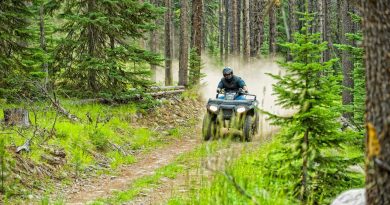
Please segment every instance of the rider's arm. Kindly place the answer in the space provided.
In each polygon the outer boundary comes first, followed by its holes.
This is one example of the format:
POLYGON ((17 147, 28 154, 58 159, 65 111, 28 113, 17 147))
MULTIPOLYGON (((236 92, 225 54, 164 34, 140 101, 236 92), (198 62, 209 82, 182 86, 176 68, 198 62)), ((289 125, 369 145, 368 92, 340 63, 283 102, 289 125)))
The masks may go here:
POLYGON ((241 88, 246 92, 248 92, 248 88, 243 80, 240 78, 239 82, 237 83, 239 83, 239 87, 241 88))
POLYGON ((248 89, 246 85, 241 88, 246 92, 248 92, 248 89))
POLYGON ((218 85, 217 89, 217 93, 218 93, 223 89, 223 85, 222 80, 221 80, 218 85))

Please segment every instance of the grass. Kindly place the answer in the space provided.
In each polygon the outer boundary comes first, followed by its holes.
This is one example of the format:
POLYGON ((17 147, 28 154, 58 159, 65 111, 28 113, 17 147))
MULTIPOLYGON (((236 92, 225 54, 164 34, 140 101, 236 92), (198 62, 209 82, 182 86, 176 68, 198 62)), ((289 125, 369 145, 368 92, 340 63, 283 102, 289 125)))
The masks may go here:
MULTIPOLYGON (((53 176, 60 178, 64 185, 69 184, 76 177, 86 176, 92 169, 97 173, 114 173, 116 168, 124 164, 130 164, 136 161, 133 152, 147 152, 157 147, 162 146, 171 142, 173 138, 180 138, 186 128, 177 127, 165 133, 159 133, 144 127, 141 128, 133 126, 138 112, 145 113, 145 111, 141 109, 135 104, 131 104, 111 106, 99 104, 81 104, 76 100, 68 100, 64 99, 60 102, 69 112, 78 116, 82 122, 72 122, 64 116, 58 114, 52 109, 50 104, 44 103, 35 103, 32 105, 12 105, 2 104, 0 110, 0 118, 3 118, 3 110, 7 108, 16 107, 26 107, 30 112, 30 118, 32 126, 30 128, 4 127, 1 132, 13 134, 2 135, 6 147, 23 145, 25 141, 33 136, 35 127, 39 128, 31 142, 30 148, 30 152, 25 152, 21 154, 23 158, 34 163, 37 166, 45 163, 42 159, 42 155, 50 153, 41 146, 52 147, 58 150, 63 150, 66 154, 66 162, 60 169, 56 170, 53 176), (103 160, 108 161, 108 168, 98 165, 103 160), (48 135, 52 130, 55 135, 48 135)), ((11 197, 11 200, 26 200, 32 192, 28 189, 23 188, 24 185, 15 180, 15 176, 9 176, 7 185, 14 184, 16 188, 7 190, 6 201, 8 196, 18 196, 16 197, 11 197)), ((54 185, 48 177, 37 176, 31 177, 27 175, 25 176, 16 176, 28 179, 30 184, 36 184, 40 189, 51 190, 54 185), (44 181, 49 183, 39 183, 44 181)), ((13 157, 7 156, 7 162, 11 167, 16 163, 13 157)), ((191 127, 195 121, 192 121, 188 127, 191 127)))
MULTIPOLYGON (((272 173, 281 170, 273 170, 275 166, 270 165, 269 154, 274 150, 281 149, 284 145, 277 139, 274 140, 266 144, 261 145, 256 151, 244 154, 222 172, 216 172, 211 181, 210 178, 203 178, 201 184, 193 186, 192 191, 186 194, 177 195, 168 200, 168 204, 172 205, 193 204, 254 204, 253 200, 262 205, 271 205, 300 204, 301 202, 297 200, 292 191, 294 186, 290 177, 282 178, 272 173), (246 193, 254 199, 251 199, 238 192, 231 180, 227 177, 232 177, 240 187, 244 189, 246 193)), ((339 187, 334 187, 338 189, 346 189, 350 188, 363 187, 364 176, 360 173, 349 173, 351 178, 358 178, 358 182, 350 183, 349 187, 345 187, 340 183, 339 187)), ((335 154, 350 157, 362 157, 362 150, 356 146, 346 145, 347 151, 335 154)), ((323 198, 321 204, 329 204, 327 200, 323 198)), ((327 194, 323 193, 324 197, 327 194)))
POLYGON ((141 194, 143 190, 148 189, 154 188, 163 183, 161 180, 163 178, 175 179, 179 174, 183 174, 192 170, 200 168, 201 164, 201 159, 216 153, 216 151, 227 147, 231 144, 229 139, 222 141, 214 141, 207 143, 202 144, 190 152, 179 155, 175 160, 175 161, 167 165, 156 170, 154 174, 137 179, 132 183, 131 187, 124 191, 117 192, 111 197, 104 199, 98 199, 91 203, 97 205, 102 204, 122 204, 130 201, 141 194))

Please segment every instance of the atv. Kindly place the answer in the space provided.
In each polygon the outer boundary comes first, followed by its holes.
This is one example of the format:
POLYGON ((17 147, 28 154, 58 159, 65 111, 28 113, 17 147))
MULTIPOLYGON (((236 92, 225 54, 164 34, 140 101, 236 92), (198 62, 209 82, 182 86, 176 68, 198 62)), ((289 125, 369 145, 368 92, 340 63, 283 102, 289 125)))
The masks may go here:
POLYGON ((246 93, 241 89, 238 91, 232 91, 226 92, 223 90, 216 95, 216 99, 209 99, 207 105, 207 112, 205 115, 203 120, 202 133, 204 140, 216 139, 227 135, 240 137, 241 141, 252 141, 253 136, 259 132, 259 119, 258 102, 256 99, 256 95, 246 93), (244 96, 246 100, 237 100, 237 96, 244 96))

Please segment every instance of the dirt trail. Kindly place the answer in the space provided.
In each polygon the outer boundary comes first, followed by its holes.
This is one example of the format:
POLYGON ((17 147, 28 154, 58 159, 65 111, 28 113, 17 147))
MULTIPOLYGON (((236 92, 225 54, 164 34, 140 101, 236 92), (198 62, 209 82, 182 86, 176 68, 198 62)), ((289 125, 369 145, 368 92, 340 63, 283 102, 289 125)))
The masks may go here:
POLYGON ((125 204, 134 205, 143 205, 162 204, 166 204, 167 200, 173 197, 189 191, 189 189, 194 188, 194 186, 199 187, 203 179, 212 177, 217 171, 221 171, 244 153, 247 153, 252 151, 259 147, 259 145, 269 140, 272 135, 277 132, 278 128, 274 128, 265 132, 260 135, 256 136, 252 142, 234 142, 227 148, 219 150, 214 154, 200 160, 201 166, 199 169, 191 170, 173 179, 164 178, 162 184, 156 188, 144 191, 141 195, 132 201, 125 204), (263 135, 268 137, 262 137, 263 135))
POLYGON ((124 190, 128 188, 134 180, 145 176, 153 174, 156 169, 167 165, 179 155, 193 149, 200 141, 196 139, 186 137, 168 146, 157 149, 143 156, 139 156, 139 160, 135 163, 131 165, 123 167, 120 171, 120 175, 116 177, 110 177, 104 176, 100 177, 89 184, 77 184, 70 190, 73 190, 67 198, 67 204, 84 204, 92 201, 98 198, 104 198, 110 196, 115 191, 124 190))

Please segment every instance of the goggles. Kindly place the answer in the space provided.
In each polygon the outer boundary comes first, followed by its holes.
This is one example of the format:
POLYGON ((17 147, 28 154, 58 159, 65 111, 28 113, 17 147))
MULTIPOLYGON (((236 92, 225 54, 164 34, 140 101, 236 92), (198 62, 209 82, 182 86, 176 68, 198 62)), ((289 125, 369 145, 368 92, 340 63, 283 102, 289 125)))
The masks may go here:
POLYGON ((224 77, 228 77, 232 75, 231 73, 229 74, 223 74, 224 77))

